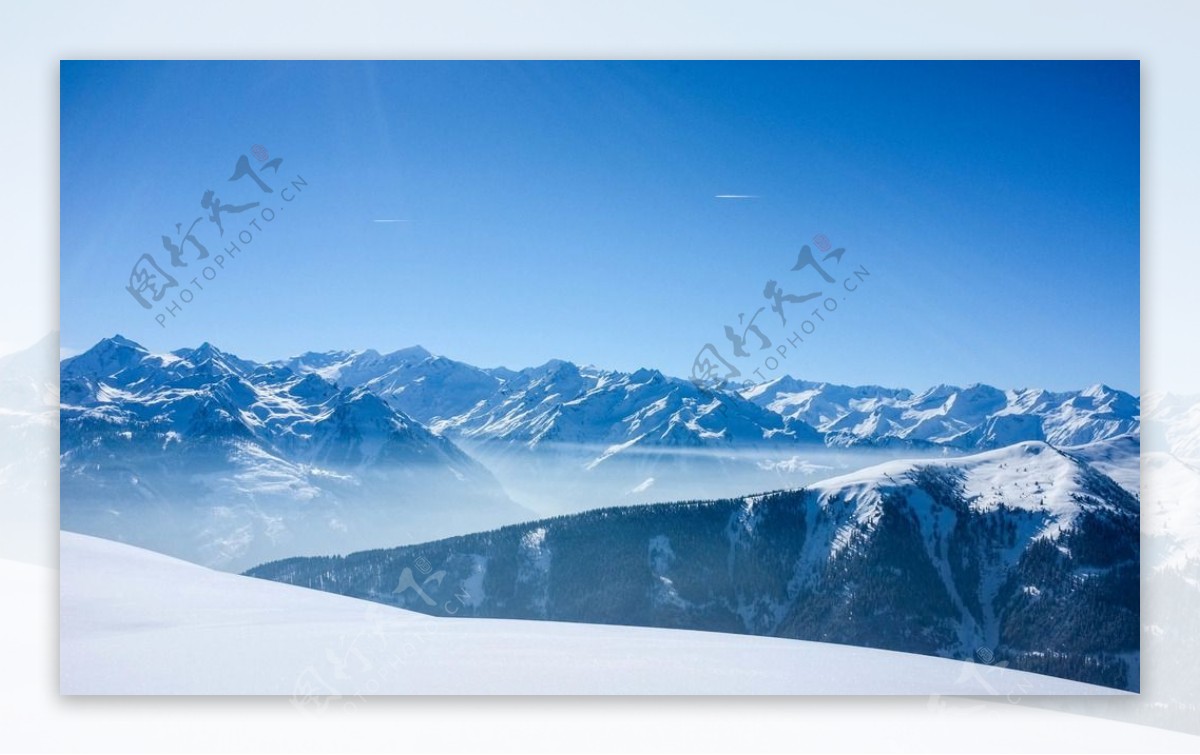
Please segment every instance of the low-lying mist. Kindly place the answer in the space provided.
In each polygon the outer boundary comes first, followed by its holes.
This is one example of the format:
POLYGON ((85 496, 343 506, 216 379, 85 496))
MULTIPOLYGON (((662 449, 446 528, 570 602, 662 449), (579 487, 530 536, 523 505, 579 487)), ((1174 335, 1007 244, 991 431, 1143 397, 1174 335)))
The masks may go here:
POLYGON ((322 467, 292 464, 245 452, 243 445, 216 444, 208 454, 195 453, 168 462, 156 448, 123 448, 108 467, 80 469, 62 475, 61 528, 121 541, 224 570, 237 571, 268 561, 292 556, 345 554, 362 550, 410 545, 542 518, 606 507, 723 498, 798 487, 888 460, 922 456, 913 450, 835 449, 817 446, 781 451, 742 451, 684 448, 624 448, 546 443, 534 449, 499 443, 464 444, 462 448, 483 466, 473 483, 439 465, 401 464, 335 471, 322 467))
POLYGON ((629 447, 614 453, 612 447, 569 444, 540 445, 536 450, 505 444, 460 442, 460 446, 491 471, 515 502, 544 516, 574 513, 599 507, 719 498, 799 487, 894 459, 943 457, 951 452, 942 450, 807 447, 782 450, 730 450, 693 448, 629 447))

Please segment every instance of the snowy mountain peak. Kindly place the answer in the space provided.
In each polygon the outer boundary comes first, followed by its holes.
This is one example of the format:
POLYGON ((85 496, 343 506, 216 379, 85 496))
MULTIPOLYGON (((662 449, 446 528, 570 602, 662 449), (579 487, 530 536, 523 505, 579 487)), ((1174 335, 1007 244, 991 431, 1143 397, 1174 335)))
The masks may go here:
POLYGON ((114 336, 100 341, 96 346, 101 346, 105 345, 113 347, 124 348, 128 348, 143 352, 147 351, 142 345, 119 334, 115 334, 114 336))
POLYGON ((342 405, 354 411, 359 418, 368 422, 390 424, 397 423, 401 426, 412 424, 407 417, 397 410, 388 405, 384 400, 365 387, 344 388, 340 395, 342 399, 342 405))
POLYGON ((82 353, 67 359, 66 361, 72 361, 77 360, 84 361, 85 356, 93 361, 104 358, 111 358, 116 355, 120 355, 125 359, 130 359, 137 355, 143 355, 151 353, 141 344, 119 334, 109 338, 102 338, 89 349, 82 353))
POLYGON ((196 348, 185 348, 172 351, 171 355, 181 360, 184 364, 176 367, 189 366, 198 372, 210 374, 229 374, 244 376, 254 371, 259 365, 220 350, 209 342, 206 341, 196 348))
POLYGON ((580 368, 572 362, 559 359, 551 359, 541 365, 521 370, 521 374, 532 376, 550 377, 571 376, 576 377, 581 374, 580 368))
POLYGON ((1071 456, 1043 442, 1029 441, 963 458, 891 462, 822 481, 812 487, 824 511, 850 506, 854 514, 845 517, 844 531, 834 537, 835 549, 849 543, 852 535, 875 526, 891 502, 903 496, 922 529, 936 534, 946 524, 943 509, 950 500, 958 514, 1010 516, 1023 523, 1021 537, 1031 540, 1043 539, 1071 546, 1075 534, 1085 525, 1104 533, 1107 521, 1135 531, 1139 508, 1138 499, 1082 459, 1071 456))
POLYGON ((789 375, 785 375, 753 386, 745 390, 742 394, 747 398, 752 399, 766 393, 798 393, 819 386, 820 384, 799 380, 789 375))
POLYGON ((337 387, 315 373, 307 373, 298 378, 293 378, 289 372, 286 376, 280 375, 276 377, 292 377, 287 383, 287 392, 299 399, 311 402, 324 403, 338 393, 337 387))
POLYGON ((642 368, 629 375, 629 382, 635 384, 646 384, 660 382, 665 379, 663 374, 656 369, 642 368))
POLYGON ((298 373, 314 372, 324 378, 345 386, 359 386, 392 370, 422 362, 434 356, 421 346, 413 346, 382 355, 376 349, 354 350, 337 350, 322 352, 307 352, 271 364, 284 366, 298 373))
POLYGON ((420 345, 414 345, 414 346, 403 348, 390 353, 382 358, 390 362, 401 363, 419 362, 434 356, 431 352, 420 345))
POLYGON ((113 375, 138 363, 149 353, 143 346, 120 335, 103 339, 86 351, 62 362, 63 377, 78 375, 103 376, 113 375))

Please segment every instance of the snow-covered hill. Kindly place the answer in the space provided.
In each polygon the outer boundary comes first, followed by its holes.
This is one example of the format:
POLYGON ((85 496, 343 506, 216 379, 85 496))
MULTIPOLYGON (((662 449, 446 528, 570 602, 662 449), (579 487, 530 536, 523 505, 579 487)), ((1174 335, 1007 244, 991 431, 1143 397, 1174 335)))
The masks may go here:
POLYGON ((694 631, 502 620, 453 621, 334 595, 219 572, 109 541, 64 532, 61 537, 60 690, 63 694, 288 694, 296 708, 313 711, 354 702, 360 694, 809 694, 1076 695, 1112 694, 1113 690, 990 665, 831 644, 694 631))
MULTIPOLYGON (((1196 695, 1196 680, 1200 678, 1200 635, 1196 631, 1196 617, 1200 615, 1200 444, 1200 396, 1153 394, 1145 396, 1144 448, 1140 458, 1141 590, 1141 659, 1144 678, 1148 679, 1138 699, 1089 705, 1070 698, 1036 698, 1032 704, 1082 714, 1137 722, 1147 727, 1163 727, 1200 735, 1200 700, 1196 695)), ((1096 444, 1101 460, 1092 464, 1099 467, 1109 455, 1104 444, 1096 444)), ((1129 458, 1118 449, 1116 463, 1129 469, 1129 458)), ((1133 458, 1133 475, 1137 475, 1137 457, 1133 458)))
POLYGON ((157 355, 119 336, 61 363, 61 462, 62 527, 152 547, 207 564, 239 569, 275 555, 418 541, 490 522, 491 526, 526 517, 529 513, 509 501, 491 474, 447 439, 436 435, 365 388, 341 388, 316 374, 298 374, 284 367, 257 365, 208 345, 157 355))
POLYGON ((1141 485, 1141 463, 1143 458, 1140 437, 1135 435, 1119 437, 1064 449, 1073 456, 1086 462, 1099 471, 1110 477, 1133 496, 1140 497, 1141 485))
POLYGON ((1081 458, 1035 441, 961 458, 891 462, 825 481, 807 489, 733 499, 598 510, 425 544, 340 557, 291 559, 255 567, 252 575, 436 613, 450 600, 462 600, 461 616, 527 618, 699 629, 828 641, 962 658, 983 652, 1020 668, 1132 689, 1138 686, 1138 499, 1081 458), (426 594, 394 589, 417 564, 427 564, 426 594))

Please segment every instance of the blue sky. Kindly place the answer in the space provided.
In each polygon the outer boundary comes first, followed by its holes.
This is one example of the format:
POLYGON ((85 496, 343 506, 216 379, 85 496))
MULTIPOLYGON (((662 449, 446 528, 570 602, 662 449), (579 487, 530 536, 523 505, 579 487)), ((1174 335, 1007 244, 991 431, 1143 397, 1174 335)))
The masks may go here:
POLYGON ((922 388, 938 383, 1077 388, 1098 382, 1139 392, 1139 68, 1137 62, 540 62, 410 63, 64 62, 62 67, 61 250, 62 346, 78 351, 115 332, 162 351, 207 341, 250 359, 274 359, 307 350, 372 347, 384 351, 414 345, 482 366, 524 367, 558 357, 627 371, 646 365, 686 377, 700 348, 711 342, 741 373, 922 388), (167 302, 205 267, 185 244, 186 268, 173 268, 160 239, 197 219, 196 236, 215 257, 265 207, 277 214, 251 231, 253 240, 163 326, 125 290, 135 261, 148 253, 181 284, 165 293, 167 302), (801 247, 819 233, 847 252, 824 263, 835 282, 828 285, 812 268, 792 271, 801 247), (736 358, 724 329, 764 308, 755 321, 772 346, 749 334, 746 358, 736 358), (199 204, 208 189, 227 204, 261 204, 223 217, 224 238, 199 204), (241 154, 253 168, 282 157, 277 174, 262 168, 269 196, 247 179, 228 181, 241 154), (770 279, 791 296, 822 291, 817 300, 783 304, 786 327, 763 294, 770 279), (767 360, 807 318, 814 329, 772 369, 767 360), (841 284, 860 265, 871 272, 852 293, 841 284), (837 308, 820 321, 808 313, 831 296, 837 308), (307 183, 284 203, 280 190, 299 176, 307 183))

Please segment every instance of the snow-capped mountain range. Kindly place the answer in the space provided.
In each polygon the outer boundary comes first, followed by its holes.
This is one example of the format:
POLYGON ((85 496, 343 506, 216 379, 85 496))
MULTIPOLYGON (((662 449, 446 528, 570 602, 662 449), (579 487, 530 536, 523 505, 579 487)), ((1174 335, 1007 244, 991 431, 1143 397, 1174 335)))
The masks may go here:
POLYGON ((531 514, 510 501, 491 474, 449 440, 435 434, 364 387, 341 387, 313 373, 299 374, 278 365, 260 365, 223 352, 209 344, 158 355, 118 335, 61 364, 60 467, 63 527, 157 548, 207 564, 230 567, 255 563, 272 553, 327 552, 330 547, 354 547, 368 539, 380 544, 412 541, 459 531, 486 518, 497 524, 531 514))
POLYGON ((1036 439, 1067 447, 1126 438, 1136 444, 1140 426, 1138 398, 1100 385, 1076 392, 1001 390, 987 386, 940 386, 921 393, 875 386, 852 387, 783 378, 739 392, 713 391, 648 368, 625 374, 558 360, 520 370, 482 368, 433 354, 418 346, 383 355, 371 350, 307 353, 279 363, 299 373, 315 373, 344 385, 366 387, 484 462, 516 500, 545 513, 566 513, 605 505, 712 497, 800 485, 887 458, 959 454, 1036 439))
POLYGON ((749 447, 797 444, 938 446, 960 450, 996 448, 1027 440, 1042 440, 1057 446, 1075 446, 1139 433, 1140 407, 1137 397, 1099 384, 1073 393, 1033 389, 1005 390, 979 384, 961 388, 942 384, 917 394, 909 390, 810 382, 784 377, 737 392, 709 390, 649 368, 627 373, 580 366, 559 359, 527 369, 481 368, 433 354, 418 346, 383 355, 373 350, 307 353, 285 360, 258 365, 207 345, 156 356, 118 335, 63 363, 63 379, 122 373, 126 382, 136 373, 143 388, 174 377, 182 364, 193 367, 211 362, 217 373, 256 380, 313 375, 312 389, 363 389, 432 430, 435 435, 452 439, 499 441, 533 447, 550 442, 629 447, 749 447), (120 361, 125 348, 152 357, 134 367, 120 361))
POLYGON ((474 441, 498 441, 532 448, 542 444, 567 443, 609 446, 718 447, 723 446, 756 447, 766 445, 822 442, 821 434, 800 422, 787 427, 782 417, 734 393, 715 392, 647 368, 628 374, 581 366, 560 360, 521 370, 485 369, 432 354, 418 346, 383 356, 374 351, 307 353, 278 364, 298 372, 316 374, 344 385, 367 388, 443 436, 474 441))
POLYGON ((923 462, 898 461, 871 467, 800 490, 731 499, 595 510, 426 544, 336 557, 291 559, 259 566, 248 574, 442 615, 451 604, 457 616, 537 619, 698 629, 825 641, 968 659, 983 653, 1014 668, 1129 689, 1137 688, 1139 539, 1137 498, 1083 460, 1037 440, 965 457, 923 462))
POLYGON ((529 519, 534 513, 567 513, 614 504, 726 496, 801 485, 894 456, 947 455, 1041 439, 1060 446, 1137 439, 1138 399, 1101 386, 1070 394, 941 386, 921 394, 875 387, 852 388, 784 379, 742 392, 713 391, 648 368, 626 373, 556 361, 521 370, 479 368, 414 347, 387 354, 370 351, 310 353, 266 364, 243 359, 208 344, 158 355, 119 335, 61 363, 61 471, 64 527, 156 548, 210 565, 237 568, 269 557, 413 542, 529 519))
POLYGON ((1043 440, 1056 446, 1075 446, 1139 433, 1140 409, 1137 397, 1099 384, 1079 391, 1057 393, 1038 389, 1004 390, 981 384, 963 387, 940 385, 920 393, 874 386, 847 386, 802 381, 787 376, 737 392, 714 392, 648 368, 629 373, 584 368, 559 360, 521 371, 479 368, 414 347, 383 356, 373 350, 307 353, 281 363, 300 373, 312 372, 345 385, 367 387, 437 432, 455 438, 517 442, 532 446, 547 442, 679 446, 750 445, 822 442, 831 445, 882 445, 935 446, 964 450, 996 448, 1027 440, 1043 440))
POLYGON ((1038 389, 1003 390, 981 383, 962 388, 941 384, 920 393, 870 386, 854 387, 802 381, 787 376, 747 389, 743 395, 789 420, 798 420, 819 430, 829 444, 892 443, 932 444, 962 449, 997 448, 1028 440, 1042 440, 1057 446, 1077 446, 1139 433, 1140 411, 1138 398, 1099 383, 1081 391, 1057 393, 1038 389))

